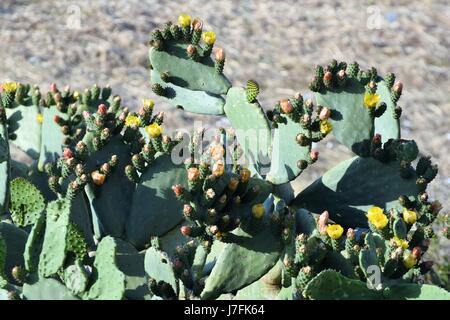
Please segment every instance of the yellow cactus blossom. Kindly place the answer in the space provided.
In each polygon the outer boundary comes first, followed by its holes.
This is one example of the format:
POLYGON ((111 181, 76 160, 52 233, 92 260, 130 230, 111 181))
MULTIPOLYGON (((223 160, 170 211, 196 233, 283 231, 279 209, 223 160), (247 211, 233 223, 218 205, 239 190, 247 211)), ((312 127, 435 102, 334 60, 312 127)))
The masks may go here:
POLYGON ((44 123, 43 122, 43 115, 44 114, 38 113, 36 117, 36 121, 40 124, 44 123))
POLYGON ((151 110, 154 106, 154 101, 151 99, 144 99, 142 100, 143 106, 146 108, 150 108, 151 110))
POLYGON ((187 14, 180 14, 178 18, 178 23, 183 27, 189 27, 191 23, 191 16, 187 14))
POLYGON ((403 239, 401 239, 396 236, 395 236, 390 240, 392 241, 399 247, 403 249, 407 249, 409 246, 409 245, 408 241, 407 241, 403 239))
POLYGON ((409 210, 405 208, 403 211, 403 218, 406 223, 410 224, 414 224, 416 222, 417 218, 417 213, 415 211, 409 210))
POLYGON ((382 208, 374 206, 367 211, 367 217, 370 222, 379 230, 381 230, 385 228, 389 221, 387 217, 384 213, 382 208))
POLYGON ((325 135, 326 135, 332 131, 333 127, 331 123, 327 120, 321 120, 320 123, 320 132, 325 135))
POLYGON ((417 259, 413 254, 409 252, 405 252, 403 256, 403 263, 406 268, 409 269, 413 268, 417 263, 417 259))
POLYGON ((263 205, 264 204, 258 203, 260 204, 255 204, 252 208, 252 214, 254 218, 259 219, 263 217, 265 213, 265 209, 263 205))
POLYGON ((128 115, 125 120, 125 125, 128 126, 140 126, 141 122, 140 118, 138 116, 134 115, 128 115))
POLYGON ((74 91, 73 96, 74 99, 78 100, 79 99, 81 95, 79 91, 74 91))
POLYGON ((369 93, 365 93, 364 98, 364 105, 368 108, 375 108, 376 106, 380 101, 380 97, 379 95, 375 93, 376 94, 369 93))
POLYGON ((163 131, 162 127, 156 123, 152 123, 154 124, 151 124, 144 128, 147 133, 151 138, 155 138, 161 136, 161 135, 163 131))
POLYGON ((340 239, 342 235, 344 231, 344 230, 342 226, 338 224, 334 224, 332 225, 328 225, 326 229, 326 233, 327 233, 329 237, 335 240, 340 239))
POLYGON ((17 82, 6 82, 1 85, 1 88, 6 92, 15 92, 17 90, 18 84, 17 82))
POLYGON ((213 45, 214 44, 216 40, 216 36, 215 32, 211 31, 206 31, 208 32, 203 32, 202 37, 203 42, 204 42, 209 45, 213 45))

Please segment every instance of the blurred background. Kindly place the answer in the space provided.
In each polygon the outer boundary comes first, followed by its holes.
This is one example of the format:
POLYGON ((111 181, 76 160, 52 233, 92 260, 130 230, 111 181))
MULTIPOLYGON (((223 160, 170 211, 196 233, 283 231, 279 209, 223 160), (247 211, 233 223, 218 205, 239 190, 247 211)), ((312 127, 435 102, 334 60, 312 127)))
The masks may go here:
MULTIPOLYGON (((414 0, 404 1, 287 1, 265 0, 206 1, 202 0, 172 1, 140 0, 99 1, 81 0, 76 1, 56 0, 41 1, 0 0, 0 82, 11 80, 39 85, 46 90, 51 82, 55 82, 61 87, 68 84, 75 88, 84 88, 96 83, 100 85, 110 84, 114 93, 121 95, 126 107, 137 108, 142 98, 154 98, 159 109, 169 111, 165 122, 169 128, 190 127, 196 119, 215 126, 227 125, 223 118, 192 115, 173 109, 160 101, 150 90, 148 64, 148 42, 151 31, 169 20, 175 21, 181 12, 203 18, 206 28, 216 31, 218 39, 216 45, 225 48, 227 55, 225 73, 235 85, 244 85, 249 78, 257 80, 261 87, 260 102, 265 108, 271 108, 279 98, 288 97, 299 91, 309 96, 308 84, 316 64, 324 64, 333 58, 351 62, 356 59, 364 69, 375 65, 380 75, 392 71, 405 86, 399 104, 404 110, 402 118, 402 134, 404 138, 416 140, 423 154, 432 156, 439 165, 439 176, 429 187, 429 193, 443 203, 445 213, 450 211, 450 13, 449 1, 414 0)), ((317 147, 321 155, 319 161, 301 177, 300 184, 305 186, 340 161, 352 155, 330 136, 317 147)), ((449 242, 441 239, 441 251, 434 252, 442 263, 442 271, 448 274, 449 242)))

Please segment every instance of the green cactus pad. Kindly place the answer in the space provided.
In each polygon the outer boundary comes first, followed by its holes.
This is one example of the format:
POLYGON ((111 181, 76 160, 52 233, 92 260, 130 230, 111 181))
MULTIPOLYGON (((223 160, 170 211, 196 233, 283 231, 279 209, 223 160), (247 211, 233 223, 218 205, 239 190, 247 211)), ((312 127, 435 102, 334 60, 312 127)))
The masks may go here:
POLYGON ((381 96, 382 101, 386 103, 386 110, 383 115, 375 119, 375 132, 381 135, 383 143, 390 139, 399 139, 401 136, 400 120, 394 117, 395 113, 395 109, 396 105, 392 101, 392 99, 387 99, 391 94, 390 90, 387 86, 385 81, 382 81, 377 84, 377 93, 381 96))
POLYGON ((6 126, 4 123, 0 123, 0 215, 5 213, 8 208, 9 195, 10 179, 10 159, 8 138, 8 134, 6 126))
POLYGON ((444 289, 439 287, 426 284, 398 284, 386 288, 383 292, 385 299, 394 300, 450 300, 450 293, 444 289))
POLYGON ((41 251, 44 238, 45 230, 46 216, 45 214, 41 214, 33 226, 28 236, 24 251, 24 266, 27 271, 32 273, 36 271, 38 267, 39 260, 39 256, 41 251))
POLYGON ((127 224, 127 239, 137 247, 143 247, 149 240, 151 236, 161 236, 178 224, 183 219, 182 210, 182 203, 177 200, 171 188, 174 184, 180 184, 187 185, 186 171, 184 165, 174 165, 169 155, 164 155, 157 158, 154 163, 150 166, 142 176, 134 194, 129 218, 127 224))
POLYGON ((61 127, 56 123, 55 124, 54 118, 56 115, 60 117, 65 120, 67 119, 67 115, 57 110, 56 107, 43 108, 42 138, 39 159, 38 163, 38 167, 42 172, 45 163, 50 162, 55 162, 62 153, 63 148, 63 144, 65 137, 61 131, 61 127))
POLYGON ((279 124, 278 128, 274 130, 271 164, 270 171, 267 175, 266 179, 274 184, 282 184, 295 179, 302 171, 298 165, 298 160, 303 160, 308 161, 310 158, 311 144, 305 146, 301 146, 297 143, 296 138, 298 134, 302 133, 308 136, 309 134, 308 130, 303 129, 301 125, 286 117, 287 121, 287 124, 279 124))
POLYGON ((223 109, 225 101, 221 96, 212 94, 204 91, 195 91, 178 86, 169 82, 164 82, 157 71, 153 70, 151 72, 151 82, 159 84, 166 90, 166 95, 161 96, 174 107, 180 107, 186 111, 199 114, 216 115, 221 115, 224 113, 223 109))
POLYGON ((268 226, 261 226, 258 231, 253 234, 248 233, 239 228, 232 233, 236 236, 238 242, 226 244, 219 255, 210 275, 206 280, 205 287, 201 295, 201 299, 212 299, 216 298, 223 293, 231 293, 244 287, 259 279, 271 269, 279 259, 281 252, 281 244, 279 239, 273 235, 268 226))
POLYGON ((367 227, 366 211, 373 206, 383 207, 386 211, 391 208, 402 209, 397 200, 400 195, 415 196, 419 193, 419 189, 416 185, 414 177, 407 179, 401 178, 397 162, 383 163, 371 158, 355 157, 342 162, 330 170, 299 194, 293 202, 295 206, 307 209, 318 214, 328 209, 332 220, 346 227, 367 227))
MULTIPOLYGON (((123 237, 125 230, 125 225, 128 218, 133 193, 135 186, 124 174, 125 168, 130 162, 129 147, 122 141, 121 136, 113 136, 107 145, 102 148, 97 152, 93 152, 89 134, 83 139, 90 150, 90 157, 86 165, 87 172, 91 172, 99 169, 102 164, 109 161, 112 155, 117 155, 119 164, 100 187, 89 184, 85 187, 85 190, 91 205, 91 210, 98 220, 100 224, 101 234, 107 234, 116 237, 123 237)), ((96 234, 97 238, 100 235, 96 234)))
POLYGON ((94 274, 95 281, 88 293, 86 297, 93 300, 121 300, 124 296, 126 288, 125 275, 118 268, 116 262, 117 249, 118 245, 115 239, 109 236, 107 236, 101 240, 97 248, 94 264, 95 271, 94 274))
POLYGON ((146 250, 145 257, 145 270, 149 277, 155 279, 157 282, 162 281, 170 285, 173 289, 176 294, 178 291, 178 283, 169 258, 167 254, 152 247, 146 250))
POLYGON ((308 210, 302 209, 298 209, 296 213, 296 230, 297 234, 301 234, 302 233, 308 235, 308 236, 312 234, 316 228, 316 221, 314 217, 308 210))
POLYGON ((56 200, 48 204, 47 208, 46 223, 46 227, 43 244, 39 262, 39 274, 44 277, 48 277, 55 274, 63 267, 66 256, 67 246, 66 239, 68 232, 70 217, 70 201, 60 199, 62 200, 56 200))
POLYGON ((356 272, 355 274, 354 268, 350 260, 345 257, 340 253, 335 251, 328 251, 322 263, 323 268, 335 270, 339 272, 346 277, 353 279, 357 278, 356 272))
POLYGON ((186 244, 190 239, 187 237, 181 234, 180 229, 182 225, 186 225, 186 222, 182 222, 169 231, 165 234, 159 238, 160 250, 166 252, 170 259, 173 259, 175 256, 175 249, 179 246, 186 244))
POLYGON ((11 195, 10 204, 10 210, 13 222, 19 227, 23 227, 34 224, 45 207, 45 200, 38 188, 24 178, 17 178, 11 181, 10 191, 11 195))
POLYGON ((374 266, 378 266, 379 265, 378 261, 378 257, 376 251, 376 246, 372 233, 370 233, 366 235, 364 248, 362 248, 359 254, 359 264, 363 272, 367 278, 371 275, 370 268, 374 266))
POLYGON ((27 239, 27 233, 21 229, 12 224, 4 222, 0 222, 0 235, 3 239, 6 246, 6 254, 5 273, 9 281, 13 283, 15 282, 11 275, 11 271, 13 267, 18 266, 24 266, 24 262, 23 255, 24 250, 27 239))
POLYGON ((88 285, 89 279, 88 275, 84 267, 80 261, 76 260, 74 264, 67 267, 64 271, 64 282, 68 289, 75 295, 79 295, 83 293, 86 289, 88 285))
MULTIPOLYGON (((214 62, 210 57, 204 58, 199 62, 189 59, 186 52, 188 44, 182 43, 178 43, 171 41, 164 41, 164 50, 159 50, 151 49, 149 55, 152 68, 161 74, 165 73, 169 75, 168 81, 178 86, 197 91, 203 91, 215 94, 226 94, 231 85, 228 79, 222 74, 217 73, 215 69, 214 62)), ((196 49, 200 52, 203 50, 197 45, 196 49)))
POLYGON ((271 143, 271 135, 269 122, 264 112, 259 103, 248 103, 245 89, 237 87, 233 87, 228 92, 224 109, 227 117, 230 121, 231 125, 236 131, 237 140, 244 151, 244 155, 250 163, 251 167, 260 172, 262 167, 267 167, 269 162, 269 151, 271 143))
POLYGON ((14 133, 15 139, 11 142, 21 150, 25 152, 34 159, 38 159, 41 148, 41 132, 42 124, 37 120, 40 113, 38 106, 31 105, 31 100, 30 103, 26 105, 19 105, 13 108, 6 109, 6 113, 8 118, 8 130, 10 135, 14 133))
POLYGON ((233 300, 278 300, 278 296, 282 287, 275 285, 265 283, 263 279, 259 279, 259 280, 240 290, 237 293, 233 300))
POLYGON ((368 289, 366 283, 362 282, 362 281, 350 279, 333 270, 324 270, 311 280, 306 287, 303 293, 304 296, 310 299, 319 300, 377 300, 383 298, 382 294, 383 293, 368 289))
POLYGON ((24 284, 23 289, 23 295, 25 299, 30 300, 80 300, 72 294, 67 287, 55 279, 51 279, 41 278, 36 283, 32 284, 24 284))

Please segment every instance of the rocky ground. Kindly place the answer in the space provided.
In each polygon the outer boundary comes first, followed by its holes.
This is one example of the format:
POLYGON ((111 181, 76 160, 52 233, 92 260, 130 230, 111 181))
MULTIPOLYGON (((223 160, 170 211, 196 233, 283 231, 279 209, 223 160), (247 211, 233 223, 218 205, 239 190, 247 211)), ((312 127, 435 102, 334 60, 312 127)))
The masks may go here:
MULTIPOLYGON (((439 178, 430 186, 430 192, 444 203, 444 210, 450 211, 450 157, 448 157, 450 141, 450 54, 450 7, 447 1, 402 0, 390 1, 329 1, 283 1, 269 0, 215 1, 191 0, 181 2, 144 0, 96 1, 80 0, 76 1, 52 0, 43 1, 1 0, 0 8, 0 81, 8 79, 39 84, 47 89, 49 83, 55 81, 61 85, 69 84, 80 89, 97 82, 100 86, 109 83, 115 92, 121 95, 128 106, 135 107, 142 97, 155 97, 149 88, 147 64, 147 44, 151 30, 169 20, 175 20, 179 13, 186 12, 204 19, 207 27, 216 31, 219 45, 225 48, 227 53, 226 75, 236 84, 244 84, 248 78, 256 79, 261 87, 260 103, 270 108, 277 100, 298 91, 305 92, 315 64, 325 63, 332 58, 350 61, 357 60, 363 67, 376 66, 381 74, 393 71, 404 84, 404 91, 400 104, 404 110, 402 125, 403 137, 416 139, 424 155, 431 155, 440 166, 439 178)), ((317 177, 325 170, 351 154, 330 137, 318 147, 322 158, 303 178, 305 184, 317 177)), ((194 120, 201 120, 209 124, 225 124, 220 119, 187 114, 174 110, 167 116, 170 128, 190 126, 194 120)), ((162 109, 169 110, 167 105, 159 103, 162 109)))

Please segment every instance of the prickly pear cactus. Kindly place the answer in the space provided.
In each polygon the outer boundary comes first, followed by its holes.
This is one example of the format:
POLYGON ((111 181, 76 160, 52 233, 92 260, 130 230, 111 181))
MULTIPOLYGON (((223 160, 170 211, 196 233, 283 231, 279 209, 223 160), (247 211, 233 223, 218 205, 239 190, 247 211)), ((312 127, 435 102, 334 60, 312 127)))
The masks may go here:
POLYGON ((404 86, 391 73, 381 78, 375 68, 360 70, 359 64, 333 61, 324 67, 317 66, 310 87, 315 99, 304 99, 302 94, 279 99, 271 111, 260 104, 258 95, 262 89, 254 79, 234 86, 225 75, 225 49, 215 48, 216 34, 205 27, 201 20, 182 13, 176 23, 169 22, 152 33, 150 42, 151 90, 174 107, 193 113, 225 116, 232 127, 213 130, 202 128, 190 134, 166 132, 163 112, 155 112, 154 102, 146 97, 136 109, 125 108, 109 86, 94 86, 80 91, 51 84, 48 94, 36 86, 12 82, 1 84, 0 92, 0 299, 94 300, 147 299, 274 299, 281 300, 322 299, 450 299, 449 291, 426 282, 433 265, 426 253, 437 232, 434 223, 437 219, 444 221, 443 234, 448 237, 450 219, 440 217, 441 204, 428 198, 427 188, 437 175, 438 168, 427 155, 419 158, 419 148, 414 141, 401 139, 399 99, 404 86), (357 155, 342 162, 294 196, 293 182, 320 158, 313 146, 331 133, 357 155), (14 146, 30 155, 32 163, 23 163, 11 157, 9 149, 14 146))

